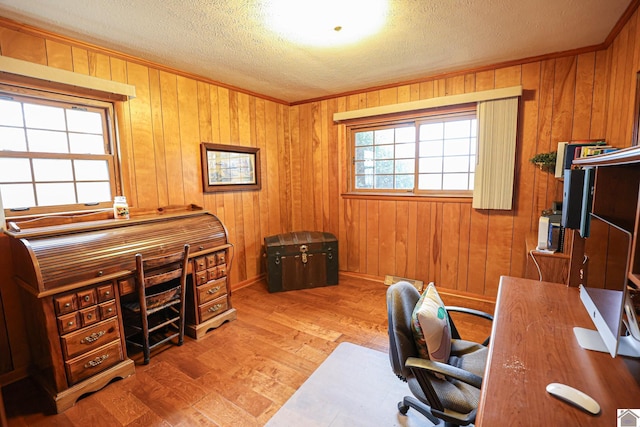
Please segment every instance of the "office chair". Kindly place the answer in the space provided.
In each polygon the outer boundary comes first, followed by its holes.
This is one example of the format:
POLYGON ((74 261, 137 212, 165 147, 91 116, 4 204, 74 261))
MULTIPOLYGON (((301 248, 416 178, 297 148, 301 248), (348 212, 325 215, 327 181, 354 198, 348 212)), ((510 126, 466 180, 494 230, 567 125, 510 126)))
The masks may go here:
POLYGON ((489 337, 481 344, 462 340, 450 316, 450 312, 462 312, 493 321, 493 316, 480 311, 459 307, 446 307, 451 333, 451 351, 447 363, 438 362, 421 358, 414 337, 411 325, 413 311, 421 295, 414 286, 407 282, 399 282, 390 286, 387 292, 389 347, 390 362, 394 372, 401 380, 406 381, 413 396, 406 396, 398 404, 398 411, 405 416, 409 408, 414 408, 436 425, 469 425, 475 421, 483 375, 486 362, 489 337))
POLYGON ((137 296, 137 300, 122 304, 126 339, 127 343, 143 349, 144 364, 148 364, 150 360, 150 353, 152 349, 176 338, 178 347, 183 344, 185 324, 186 280, 188 268, 189 245, 185 245, 183 251, 166 255, 150 258, 145 258, 140 254, 136 254, 136 271, 135 276, 137 296))

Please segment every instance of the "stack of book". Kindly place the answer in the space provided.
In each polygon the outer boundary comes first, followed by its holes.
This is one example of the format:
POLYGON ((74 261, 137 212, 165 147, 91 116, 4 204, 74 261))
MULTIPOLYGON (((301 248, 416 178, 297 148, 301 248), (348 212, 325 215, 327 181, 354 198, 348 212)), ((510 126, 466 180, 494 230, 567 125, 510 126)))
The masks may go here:
POLYGON ((559 142, 558 145, 555 172, 555 176, 559 178, 564 177, 564 171, 572 168, 572 163, 574 159, 582 158, 606 153, 617 150, 616 148, 606 144, 605 140, 595 139, 593 140, 576 140, 568 142, 559 142))

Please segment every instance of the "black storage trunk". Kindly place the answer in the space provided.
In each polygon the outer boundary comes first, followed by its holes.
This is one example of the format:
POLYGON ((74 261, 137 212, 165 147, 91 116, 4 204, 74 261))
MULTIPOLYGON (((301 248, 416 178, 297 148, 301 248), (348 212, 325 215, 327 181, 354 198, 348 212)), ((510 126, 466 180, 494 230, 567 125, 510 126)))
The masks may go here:
POLYGON ((300 231, 265 237, 264 241, 266 260, 266 269, 269 292, 274 292, 303 289, 338 284, 338 243, 336 238, 333 234, 321 232, 300 231))

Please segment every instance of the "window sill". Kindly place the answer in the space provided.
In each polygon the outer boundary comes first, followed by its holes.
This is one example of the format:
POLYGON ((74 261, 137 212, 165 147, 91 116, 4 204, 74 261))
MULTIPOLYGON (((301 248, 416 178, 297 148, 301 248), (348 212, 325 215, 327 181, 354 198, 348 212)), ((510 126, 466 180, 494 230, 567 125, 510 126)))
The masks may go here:
POLYGON ((449 193, 442 193, 442 195, 406 193, 400 193, 354 192, 347 192, 345 193, 341 193, 341 197, 345 199, 379 200, 388 201, 410 201, 443 202, 467 203, 471 204, 473 200, 473 196, 472 192, 466 192, 457 194, 449 193))

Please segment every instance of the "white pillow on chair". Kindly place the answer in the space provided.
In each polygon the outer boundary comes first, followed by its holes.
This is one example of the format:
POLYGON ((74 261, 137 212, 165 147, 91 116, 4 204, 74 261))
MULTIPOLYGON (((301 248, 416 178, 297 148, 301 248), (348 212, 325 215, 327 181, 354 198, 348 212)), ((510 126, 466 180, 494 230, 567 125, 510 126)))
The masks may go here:
POLYGON ((417 303, 412 316, 413 331, 417 347, 421 357, 440 362, 447 363, 451 352, 451 331, 446 310, 444 304, 439 296, 434 284, 430 283, 425 291, 417 303))

